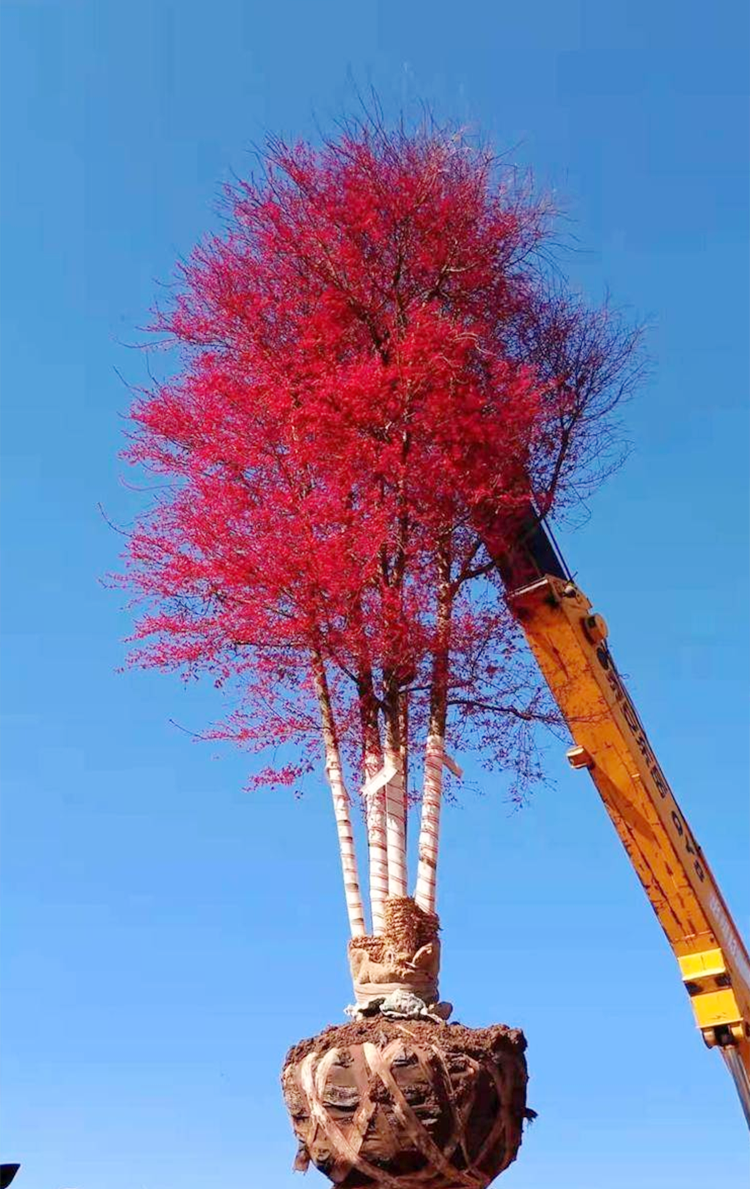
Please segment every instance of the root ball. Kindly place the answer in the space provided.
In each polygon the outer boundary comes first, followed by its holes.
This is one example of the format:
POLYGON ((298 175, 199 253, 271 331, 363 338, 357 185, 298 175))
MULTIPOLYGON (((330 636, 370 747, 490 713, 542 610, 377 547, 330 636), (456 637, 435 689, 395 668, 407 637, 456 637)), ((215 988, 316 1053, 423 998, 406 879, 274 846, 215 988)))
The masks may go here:
POLYGON ((524 1119, 533 1113, 526 1110, 527 1071, 523 1033, 500 1025, 480 1029, 423 1021, 393 1021, 377 1017, 328 1029, 294 1047, 287 1056, 282 1075, 282 1088, 299 1146, 295 1167, 302 1170, 311 1162, 335 1184, 350 1189, 483 1189, 517 1157, 524 1119))

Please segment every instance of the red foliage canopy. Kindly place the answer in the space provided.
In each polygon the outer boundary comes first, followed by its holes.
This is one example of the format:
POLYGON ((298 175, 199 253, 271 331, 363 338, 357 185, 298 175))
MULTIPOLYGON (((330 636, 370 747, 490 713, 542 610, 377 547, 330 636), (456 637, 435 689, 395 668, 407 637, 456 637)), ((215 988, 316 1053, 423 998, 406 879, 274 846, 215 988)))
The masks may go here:
POLYGON ((128 458, 170 481, 131 535, 125 580, 145 602, 135 661, 166 668, 207 669, 242 689, 240 708, 218 732, 260 747, 292 741, 312 749, 274 773, 277 780, 294 782, 317 753, 320 727, 312 691, 316 666, 327 682, 339 735, 351 756, 379 754, 381 732, 404 752, 410 732, 471 723, 492 758, 510 760, 522 782, 532 774, 528 724, 546 713, 538 687, 525 668, 477 523, 491 524, 498 546, 531 500, 546 513, 567 497, 571 475, 595 475, 611 443, 611 412, 635 377, 635 338, 605 311, 590 311, 547 281, 540 250, 551 235, 550 209, 488 154, 445 132, 393 133, 371 125, 354 127, 320 149, 271 143, 262 177, 230 191, 225 230, 200 246, 182 271, 182 290, 156 326, 180 352, 177 375, 134 401, 128 458))

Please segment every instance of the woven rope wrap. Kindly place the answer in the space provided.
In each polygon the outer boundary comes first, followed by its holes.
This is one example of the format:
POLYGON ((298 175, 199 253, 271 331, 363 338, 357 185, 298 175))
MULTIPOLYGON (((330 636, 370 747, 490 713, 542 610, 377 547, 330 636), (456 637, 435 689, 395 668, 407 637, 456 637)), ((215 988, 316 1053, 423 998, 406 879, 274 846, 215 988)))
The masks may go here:
POLYGON ((352 938, 349 944, 349 961, 357 1006, 364 1006, 373 999, 386 996, 397 990, 410 991, 429 1005, 438 1002, 438 982, 440 957, 439 922, 436 915, 424 912, 410 897, 393 897, 384 902, 384 929, 381 935, 352 938))
POLYGON ((303 1170, 310 1160, 336 1185, 355 1189, 483 1189, 515 1159, 520 1145, 525 1106, 526 1068, 522 1052, 511 1045, 473 1055, 442 1047, 440 1038, 451 1026, 434 1025, 435 1042, 415 1039, 408 1024, 400 1024, 374 1042, 336 1045, 334 1032, 331 1046, 321 1052, 310 1052, 286 1066, 283 1077, 284 1094, 300 1147, 296 1167, 303 1170))

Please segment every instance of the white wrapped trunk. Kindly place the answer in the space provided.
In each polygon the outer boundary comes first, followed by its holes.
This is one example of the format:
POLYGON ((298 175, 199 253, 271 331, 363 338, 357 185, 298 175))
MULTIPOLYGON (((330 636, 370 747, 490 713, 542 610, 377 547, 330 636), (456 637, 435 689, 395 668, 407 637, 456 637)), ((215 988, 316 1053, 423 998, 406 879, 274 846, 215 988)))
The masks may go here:
POLYGON ((444 739, 430 733, 426 744, 424 766, 424 781, 418 853, 419 857, 415 897, 416 904, 426 912, 434 913, 436 909, 436 878, 439 843, 440 814, 442 799, 444 753, 444 739))
POLYGON ((350 801, 344 782, 338 739, 324 662, 319 652, 313 650, 311 657, 313 679, 321 715, 321 723, 324 746, 326 774, 331 789, 343 874, 347 910, 352 937, 366 935, 363 901, 361 895, 350 810, 350 801))
POLYGON ((388 896, 393 897, 404 897, 408 895, 407 884, 405 823, 405 792, 401 757, 398 751, 387 748, 385 757, 386 765, 393 769, 393 773, 385 787, 386 832, 387 840, 388 896))
MULTIPOLYGON (((369 851, 369 873, 370 903, 372 919, 372 934, 379 935, 383 932, 384 912, 383 906, 389 890, 385 797, 383 784, 370 788, 366 785, 364 790, 369 851)), ((370 755, 365 758, 365 769, 368 780, 374 783, 382 767, 382 757, 374 755, 370 755)))
POLYGON ((363 936, 367 932, 360 888, 348 796, 344 782, 337 747, 326 746, 326 772, 331 790, 341 858, 348 917, 352 936, 363 936))

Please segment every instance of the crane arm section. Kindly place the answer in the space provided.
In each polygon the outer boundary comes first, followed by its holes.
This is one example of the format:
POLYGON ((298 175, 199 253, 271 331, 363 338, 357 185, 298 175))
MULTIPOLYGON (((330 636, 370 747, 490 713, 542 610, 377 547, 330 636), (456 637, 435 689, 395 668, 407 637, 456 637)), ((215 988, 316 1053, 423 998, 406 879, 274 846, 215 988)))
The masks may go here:
POLYGON ((526 537, 526 555, 522 567, 510 569, 505 558, 497 562, 509 588, 509 603, 576 743, 567 754, 573 767, 588 770, 676 957, 697 1023, 708 1045, 720 1047, 734 1079, 750 1125, 750 958, 709 866, 666 779, 609 648, 605 620, 594 614, 587 598, 568 577, 563 562, 551 563, 552 547, 538 520, 526 537))

